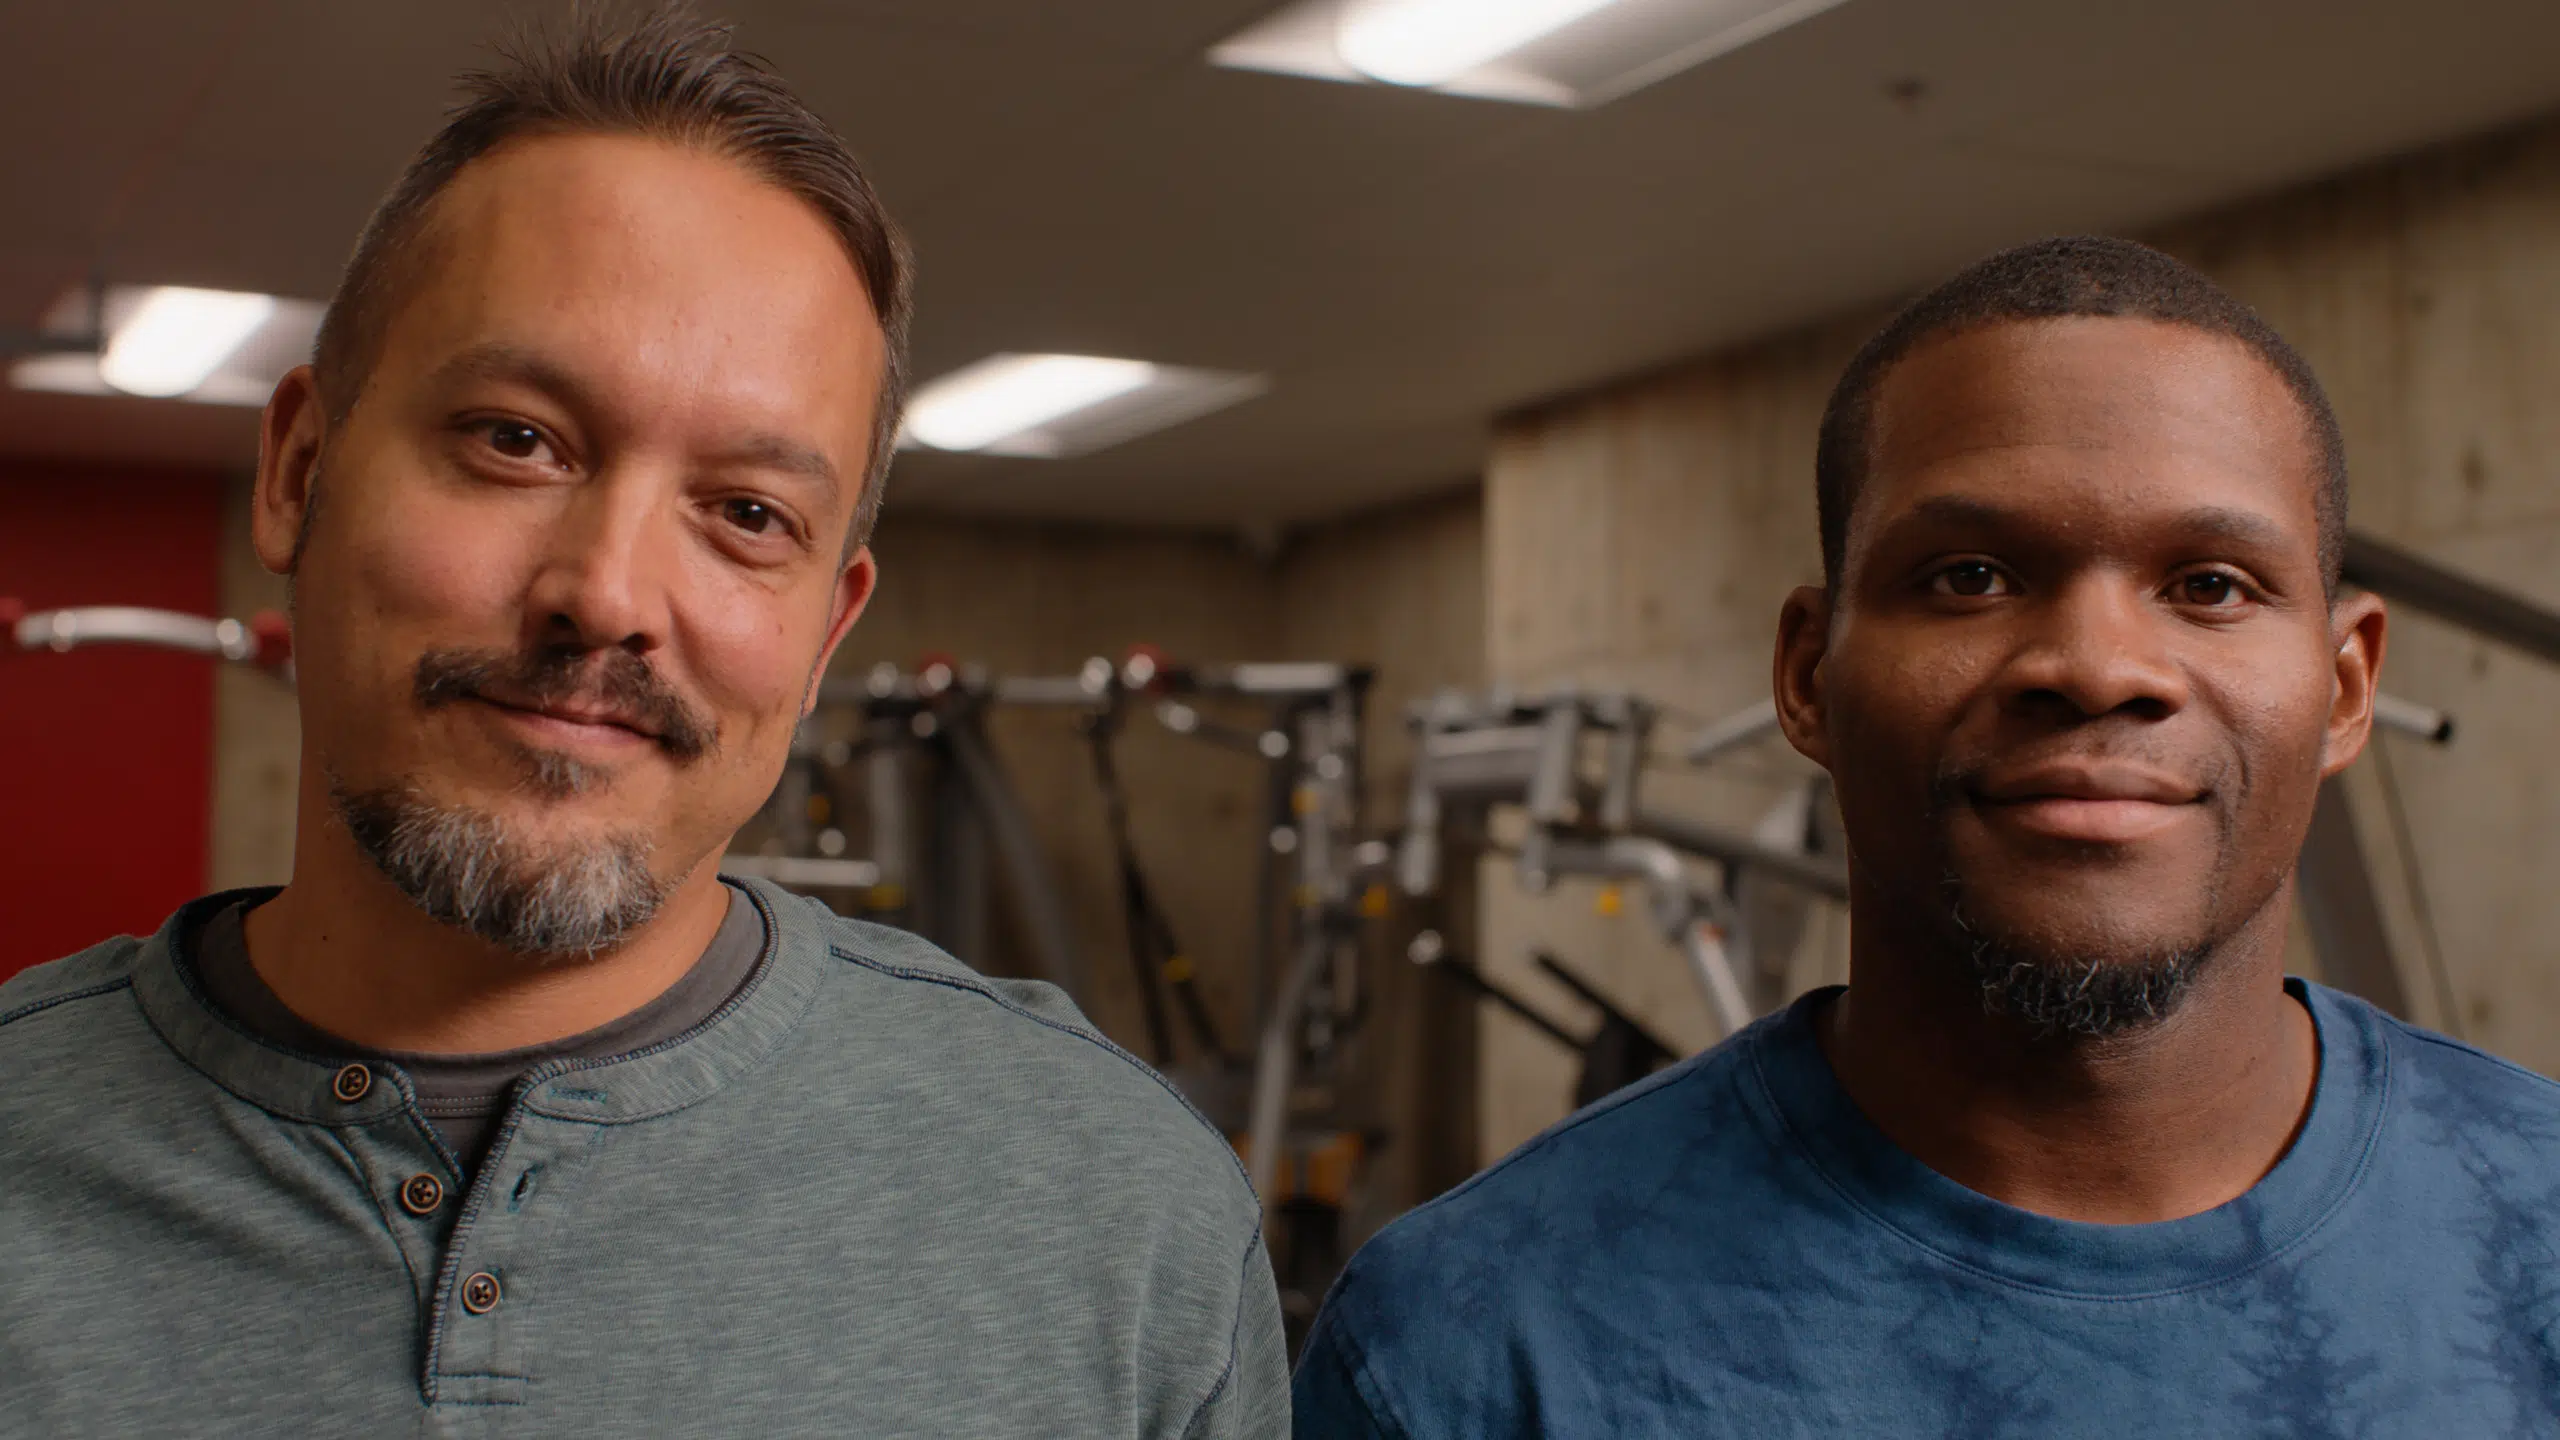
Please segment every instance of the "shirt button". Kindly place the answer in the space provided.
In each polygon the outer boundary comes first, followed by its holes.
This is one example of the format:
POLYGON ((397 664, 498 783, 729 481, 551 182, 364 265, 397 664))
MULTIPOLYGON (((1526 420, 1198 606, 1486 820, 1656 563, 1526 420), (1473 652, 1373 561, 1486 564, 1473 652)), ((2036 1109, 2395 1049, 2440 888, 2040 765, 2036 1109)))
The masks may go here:
POLYGON ((444 1196, 444 1188, 439 1178, 430 1173, 419 1173, 409 1178, 400 1189, 399 1196, 402 1206, 414 1215, 425 1216, 436 1210, 444 1196))
POLYGON ((360 1063, 350 1063, 341 1068, 333 1078, 332 1091, 336 1098, 344 1103, 351 1104, 358 1102, 368 1093, 372 1082, 372 1077, 368 1067, 360 1063))
POLYGON ((483 1271, 474 1273, 464 1280, 461 1290, 462 1305, 472 1315, 486 1315, 499 1304, 501 1296, 499 1280, 493 1274, 483 1271))

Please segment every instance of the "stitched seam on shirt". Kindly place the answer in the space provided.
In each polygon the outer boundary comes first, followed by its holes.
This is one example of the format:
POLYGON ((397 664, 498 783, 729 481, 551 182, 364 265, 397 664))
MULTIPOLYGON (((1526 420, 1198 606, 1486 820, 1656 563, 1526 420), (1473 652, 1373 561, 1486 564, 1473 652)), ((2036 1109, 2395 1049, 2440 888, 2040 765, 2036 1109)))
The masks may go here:
POLYGON ((1220 1140, 1220 1145, 1238 1176, 1245 1179, 1248 1194, 1254 1193, 1241 1161, 1221 1133, 1178 1088, 1125 1049, 1101 1035, 1040 1016, 987 987, 959 977, 883 961, 851 952, 831 942, 828 949, 838 958, 891 977, 922 982, 978 996, 1023 1019, 1095 1045, 1148 1078, 1179 1103, 1196 1122, 1220 1140))
POLYGON ((130 988, 132 981, 130 974, 80 989, 31 1001, 0 1016, 0 1026, 4 1026, 62 1004, 109 994, 117 990, 130 988))
POLYGON ((1183 1430, 1185 1437, 1195 1434, 1207 1412, 1225 1391, 1232 1380, 1239 1363, 1242 1313, 1249 1288, 1252 1259, 1264 1242, 1258 1222, 1246 1249, 1240 1269, 1236 1314, 1231 1324, 1230 1341, 1225 1364, 1209 1391, 1196 1406, 1183 1430))
POLYGON ((497 1372, 444 1372, 443 1378, 452 1379, 488 1379, 516 1381, 528 1384, 534 1383, 534 1377, 527 1375, 510 1374, 497 1372))
POLYGON ((2294 1238, 2244 1266, 2204 1280, 2165 1289, 2120 1295, 2078 1291, 2021 1280, 1952 1256, 1866 1205, 1823 1165, 1788 1112, 1778 1105, 1756 1051, 1750 1056, 1753 1076, 1763 1099, 1794 1141, 1798 1154, 1821 1181, 1852 1209, 1899 1239, 1955 1270, 2003 1287, 2051 1298, 2094 1303, 2133 1303, 2180 1297, 2218 1288, 2267 1268, 2313 1240, 2360 1189, 2379 1145, 2391 1089, 2392 1072, 2387 1046, 2383 1051, 2375 1123, 2356 1164, 2330 1204, 2311 1219, 2294 1238))
POLYGON ((2560 1088, 2560 1083, 2547 1076, 2481 1050, 2465 1042, 2431 1032, 2388 1015, 2378 1013, 2377 1018, 2404 1038, 2456 1053, 2471 1059, 2484 1062, 2517 1078, 2527 1080, 2546 1090, 2560 1088))
POLYGON ((1347 1320, 1338 1317, 1328 1335, 1340 1353, 1355 1393, 1375 1426, 1394 1440, 1409 1440, 1414 1433, 1395 1413, 1391 1400, 1370 1364, 1365 1349, 1352 1333, 1347 1320))
MULTIPOLYGON (((765 946, 747 980, 719 1009, 686 1031, 646 1047, 617 1055, 570 1061, 555 1059, 539 1064, 516 1081, 516 1091, 527 1098, 544 1083, 561 1075, 602 1068, 659 1054, 690 1042, 741 1008, 772 979, 772 972, 780 962, 782 939, 777 916, 759 893, 746 886, 732 886, 756 905, 765 927, 765 946)), ((610 1125, 646 1121, 686 1108, 695 1101, 667 1105, 647 1113, 607 1118, 581 1112, 546 1109, 528 1099, 511 1107, 574 1123, 610 1125)))
MULTIPOLYGON (((493 1176, 502 1168, 490 1163, 502 1154, 528 1107, 516 1104, 503 1113, 497 1134, 490 1140, 480 1172, 473 1176, 454 1226, 446 1238, 428 1311, 431 1326, 421 1387, 430 1405, 442 1403, 437 1394, 442 1377, 437 1370, 447 1331, 452 1323, 451 1298, 460 1283, 460 1269, 471 1231, 494 1190, 493 1176)), ((519 1091, 529 1088, 528 1080, 519 1079, 519 1091)))
POLYGON ((373 1188, 372 1179, 338 1127, 314 1127, 316 1141, 325 1150, 332 1152, 343 1164, 359 1192, 374 1203, 376 1216, 383 1228, 383 1234, 391 1243, 411 1281, 413 1295, 419 1293, 430 1279, 412 1261, 408 1247, 401 1244, 393 1232, 395 1223, 373 1188))

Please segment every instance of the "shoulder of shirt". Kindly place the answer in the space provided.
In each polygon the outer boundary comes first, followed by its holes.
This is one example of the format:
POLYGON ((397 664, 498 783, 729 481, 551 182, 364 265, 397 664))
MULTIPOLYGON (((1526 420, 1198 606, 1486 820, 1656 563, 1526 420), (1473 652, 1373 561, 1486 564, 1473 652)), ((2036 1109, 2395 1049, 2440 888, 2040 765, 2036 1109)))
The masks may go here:
POLYGON ((2394 1051, 2421 1070, 2473 1090, 2485 1088, 2500 1092, 2502 1100, 2532 1102, 2560 1112, 2560 1082, 2465 1042, 2408 1022, 2358 997, 2323 986, 2318 988, 2332 1005, 2367 1014, 2394 1051))
MULTIPOLYGON (((1751 1062, 1749 1052, 1762 1028, 1783 1018, 1783 1010, 1717 1045, 1598 1100, 1543 1131, 1468 1180, 1391 1222, 1360 1250, 1346 1268, 1336 1294, 1375 1285, 1391 1293, 1429 1289, 1443 1239, 1469 1244, 1484 1209, 1498 1210, 1525 1195, 1542 1204, 1555 1202, 1548 1185, 1571 1185, 1590 1174, 1594 1162, 1667 1152, 1648 1148, 1637 1139, 1652 1128, 1673 1123, 1673 1107, 1695 1102, 1702 1089, 1718 1086, 1751 1062), (1399 1272, 1409 1263, 1423 1267, 1405 1284, 1399 1272)), ((1563 1257, 1513 1254, 1510 1263, 1532 1262, 1563 1257)))
POLYGON ((128 989, 131 983, 134 961, 145 942, 134 936, 117 936, 68 957, 30 967, 0 985, 0 1037, 13 1033, 24 1022, 90 1001, 128 989))
POLYGON ((792 896, 816 910, 829 955, 850 973, 892 982, 945 1022, 983 1028, 993 1043, 1010 1043, 1016 1058, 1050 1058, 1079 1084, 1089 1086, 1097 1075, 1115 1079, 1107 1099, 1127 1108, 1111 1117, 1116 1126, 1139 1119, 1192 1142, 1234 1181, 1239 1197, 1250 1203, 1251 1191, 1242 1165, 1229 1141, 1169 1080, 1093 1027, 1062 989, 1041 981, 984 976, 925 939, 894 928, 840 917, 811 900, 792 896))

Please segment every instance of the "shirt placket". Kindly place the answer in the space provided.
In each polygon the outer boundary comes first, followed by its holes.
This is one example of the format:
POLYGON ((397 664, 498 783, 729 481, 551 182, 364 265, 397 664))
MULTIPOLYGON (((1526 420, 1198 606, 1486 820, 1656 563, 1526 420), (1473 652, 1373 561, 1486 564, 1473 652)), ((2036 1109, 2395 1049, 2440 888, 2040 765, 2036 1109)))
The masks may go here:
POLYGON ((595 1138, 595 1127, 547 1117, 526 1108, 525 1099, 562 1067, 555 1062, 525 1076, 510 1098, 473 1183, 459 1202, 429 1300, 422 1388, 434 1407, 477 1407, 496 1417, 531 1401, 537 1380, 534 1347, 545 1276, 539 1239, 556 1204, 552 1192, 595 1138))

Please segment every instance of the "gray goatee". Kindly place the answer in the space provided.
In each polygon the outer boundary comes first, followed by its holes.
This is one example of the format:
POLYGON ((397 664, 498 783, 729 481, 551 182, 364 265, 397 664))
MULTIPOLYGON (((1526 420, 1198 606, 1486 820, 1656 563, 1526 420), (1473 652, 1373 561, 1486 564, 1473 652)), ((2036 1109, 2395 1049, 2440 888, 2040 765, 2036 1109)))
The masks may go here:
POLYGON ((432 803, 407 787, 355 792, 333 782, 330 792, 336 812, 367 859, 423 912, 503 949, 536 959, 582 959, 615 947, 654 916, 670 890, 647 864, 651 846, 641 836, 619 835, 563 847, 558 853, 536 853, 484 812, 432 803))

